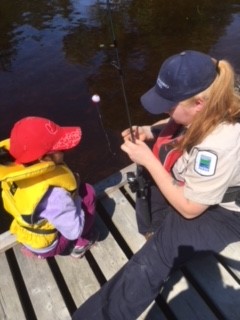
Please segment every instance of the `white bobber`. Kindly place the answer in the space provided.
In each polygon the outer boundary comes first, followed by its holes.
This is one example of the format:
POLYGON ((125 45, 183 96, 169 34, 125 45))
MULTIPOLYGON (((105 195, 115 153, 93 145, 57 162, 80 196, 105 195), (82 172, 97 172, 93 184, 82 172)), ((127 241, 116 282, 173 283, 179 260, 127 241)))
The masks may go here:
POLYGON ((91 99, 93 99, 91 100, 95 103, 99 103, 100 101, 100 96, 96 94, 94 94, 91 99))

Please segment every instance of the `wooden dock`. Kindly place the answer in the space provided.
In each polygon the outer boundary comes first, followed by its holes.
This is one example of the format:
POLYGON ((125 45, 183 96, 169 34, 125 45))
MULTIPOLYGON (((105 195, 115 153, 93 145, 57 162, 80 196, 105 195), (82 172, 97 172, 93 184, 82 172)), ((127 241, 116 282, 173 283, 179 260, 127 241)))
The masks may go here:
MULTIPOLYGON (((0 236, 0 320, 70 320, 73 312, 90 296, 94 293, 124 265, 132 255, 145 243, 145 239, 137 231, 135 216, 134 201, 135 196, 131 192, 126 182, 126 172, 135 170, 134 163, 117 173, 95 185, 98 194, 97 215, 97 227, 100 231, 100 238, 98 243, 81 259, 60 256, 45 260, 30 259, 23 256, 20 251, 14 237, 7 232, 0 236)), ((158 297, 137 320, 199 320, 214 320, 218 319, 235 320, 240 320, 240 243, 234 243, 224 250, 220 257, 209 255, 190 262, 178 271, 167 281, 158 297)), ((136 320, 134 319, 121 319, 125 320, 136 320)))

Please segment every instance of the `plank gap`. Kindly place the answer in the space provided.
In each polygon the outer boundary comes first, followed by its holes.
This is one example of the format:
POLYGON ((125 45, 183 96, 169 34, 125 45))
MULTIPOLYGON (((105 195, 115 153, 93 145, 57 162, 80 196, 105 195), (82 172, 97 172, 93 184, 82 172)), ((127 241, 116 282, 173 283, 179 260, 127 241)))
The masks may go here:
POLYGON ((97 280, 100 286, 103 286, 106 281, 107 281, 104 275, 95 259, 91 252, 88 250, 85 255, 85 257, 97 280))
POLYGON ((204 301, 209 308, 219 320, 226 320, 226 318, 224 317, 219 309, 212 300, 202 287, 187 268, 187 266, 183 266, 180 268, 184 276, 186 277, 187 281, 193 285, 195 289, 204 301))
MULTIPOLYGON (((168 319, 173 320, 177 320, 177 318, 168 305, 164 299, 161 295, 160 293, 155 300, 157 305, 158 305, 161 310, 166 317, 168 319)), ((150 318, 149 320, 151 320, 150 318)))
POLYGON ((230 266, 230 264, 231 262, 236 263, 236 261, 233 261, 235 260, 229 262, 226 260, 231 260, 231 259, 224 257, 218 254, 216 254, 214 255, 217 260, 218 262, 219 260, 219 262, 234 279, 240 286, 240 280, 238 276, 234 273, 230 266))
POLYGON ((121 187, 119 188, 122 193, 128 201, 132 206, 135 210, 136 203, 135 205, 135 202, 132 197, 131 197, 127 191, 124 187, 121 187))
POLYGON ((55 259, 56 258, 48 258, 46 260, 48 264, 54 278, 61 294, 68 310, 71 315, 76 309, 76 305, 74 301, 66 283, 63 276, 61 271, 55 259))
POLYGON ((112 221, 111 217, 108 214, 102 204, 98 201, 97 204, 97 210, 101 218, 106 225, 109 230, 112 234, 118 244, 128 259, 129 259, 132 257, 133 253, 131 249, 129 247, 127 243, 121 234, 112 221))
POLYGON ((25 284, 23 277, 16 258, 14 253, 12 249, 10 249, 5 252, 6 256, 12 276, 16 287, 20 302, 21 302, 22 306, 26 319, 31 320, 37 320, 37 318, 33 307, 26 287, 25 284))

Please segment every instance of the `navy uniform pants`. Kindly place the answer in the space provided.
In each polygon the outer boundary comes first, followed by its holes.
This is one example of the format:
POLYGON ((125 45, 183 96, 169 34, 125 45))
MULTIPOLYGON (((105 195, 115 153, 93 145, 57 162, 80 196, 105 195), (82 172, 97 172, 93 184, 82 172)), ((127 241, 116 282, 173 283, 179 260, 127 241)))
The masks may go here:
MULTIPOLYGON (((228 211, 218 206, 212 207, 200 216, 194 219, 188 220, 184 218, 170 206, 165 201, 163 197, 158 196, 159 214, 162 214, 158 228, 153 236, 125 265, 122 269, 118 272, 97 292, 78 308, 71 319, 76 320, 135 320, 148 306, 157 296, 164 281, 172 271, 181 265, 198 254, 213 252, 219 253, 223 249, 229 244, 240 240, 240 213, 228 211)), ((155 210, 158 205, 155 203, 155 210)))
POLYGON ((169 211, 169 207, 166 202, 159 190, 155 185, 151 185, 148 189, 147 194, 147 200, 143 200, 137 196, 136 199, 136 216, 138 228, 139 233, 144 234, 154 232, 161 226, 162 222, 165 218, 169 211))

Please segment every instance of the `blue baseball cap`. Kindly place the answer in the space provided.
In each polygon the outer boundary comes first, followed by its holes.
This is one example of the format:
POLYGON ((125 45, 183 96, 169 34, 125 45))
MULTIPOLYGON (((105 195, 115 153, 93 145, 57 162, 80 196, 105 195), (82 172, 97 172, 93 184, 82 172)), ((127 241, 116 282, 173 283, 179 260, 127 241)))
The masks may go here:
POLYGON ((170 109, 180 102, 192 97, 208 88, 212 83, 216 77, 217 73, 216 61, 206 54, 196 51, 188 50, 172 56, 165 60, 160 69, 155 86, 145 93, 141 98, 141 102, 144 108, 150 113, 155 114, 168 113, 170 109))

